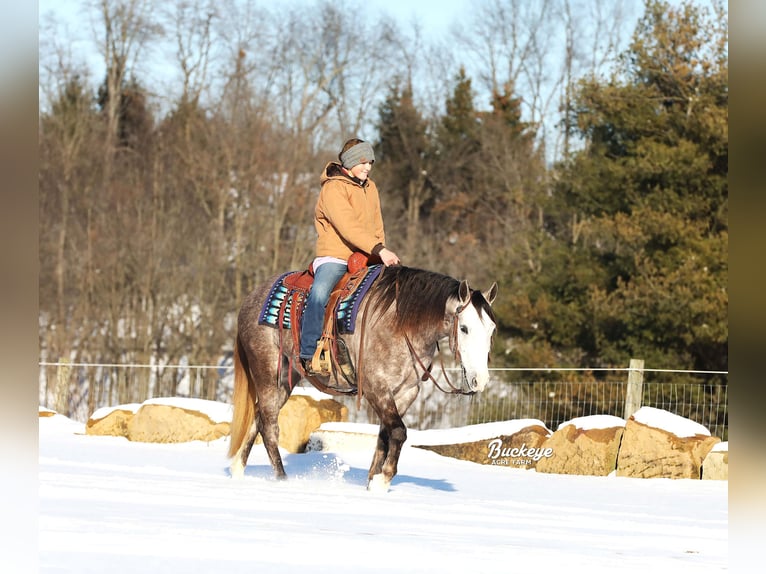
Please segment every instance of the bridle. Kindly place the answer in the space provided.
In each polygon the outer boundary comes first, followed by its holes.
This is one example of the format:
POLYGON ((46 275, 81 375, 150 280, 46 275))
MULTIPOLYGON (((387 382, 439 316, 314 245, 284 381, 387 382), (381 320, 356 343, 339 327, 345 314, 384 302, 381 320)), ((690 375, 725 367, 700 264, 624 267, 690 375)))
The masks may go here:
MULTIPOLYGON (((419 379, 424 382, 430 379, 437 388, 446 394, 472 395, 476 391, 465 390, 452 384, 446 372, 440 352, 440 367, 442 374, 451 390, 444 390, 431 373, 432 363, 426 366, 418 355, 407 333, 405 331, 404 338, 414 362, 422 369, 423 373, 419 379)), ((360 337, 357 376, 358 393, 357 398, 357 407, 361 408, 362 386, 362 366, 365 334, 368 315, 368 308, 372 297, 367 297, 365 301, 360 337)), ((463 370, 462 361, 458 343, 459 315, 468 305, 464 305, 458 305, 452 317, 449 332, 449 347, 463 370)), ((399 284, 397 279, 395 287, 396 292, 395 297, 398 301, 399 295, 399 284)), ((437 340, 436 346, 439 353, 439 344, 437 340)), ((374 280, 379 281, 382 274, 374 280)))
MULTIPOLYGON (((452 317, 449 339, 449 349, 454 355, 457 361, 462 365, 462 359, 458 342, 458 330, 459 326, 458 315, 464 310, 467 305, 458 305, 454 314, 452 317)), ((438 341, 437 343, 437 350, 438 348, 438 341)))
MULTIPOLYGON (((446 390, 441 387, 431 372, 432 364, 427 365, 426 367, 416 352, 407 333, 404 333, 404 338, 410 351, 413 361, 417 363, 423 371, 423 373, 420 378, 424 382, 430 379, 437 388, 446 394, 453 394, 472 395, 476 391, 465 390, 453 384, 450 380, 446 372, 441 354, 439 353, 440 368, 445 381, 451 390, 446 390)), ((449 331, 449 347, 463 370, 461 356, 458 342, 459 314, 465 309, 466 305, 458 305, 451 319, 451 323, 449 331)), ((439 345, 437 340, 436 347, 439 352, 439 345)))

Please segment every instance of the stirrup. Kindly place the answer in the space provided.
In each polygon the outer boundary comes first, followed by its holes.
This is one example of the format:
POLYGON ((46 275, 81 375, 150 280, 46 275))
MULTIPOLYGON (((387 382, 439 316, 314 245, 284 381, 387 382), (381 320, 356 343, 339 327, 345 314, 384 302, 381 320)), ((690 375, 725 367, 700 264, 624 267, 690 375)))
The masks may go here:
POLYGON ((312 360, 300 357, 299 356, 299 361, 302 369, 307 376, 321 376, 322 374, 314 370, 312 366, 312 360))
POLYGON ((325 350, 320 346, 318 346, 310 362, 310 367, 312 374, 324 376, 329 376, 331 373, 331 364, 329 356, 329 350, 325 350))
POLYGON ((337 347, 336 360, 341 373, 349 384, 355 387, 356 385, 356 377, 355 368, 352 361, 347 347, 343 339, 337 339, 337 347))

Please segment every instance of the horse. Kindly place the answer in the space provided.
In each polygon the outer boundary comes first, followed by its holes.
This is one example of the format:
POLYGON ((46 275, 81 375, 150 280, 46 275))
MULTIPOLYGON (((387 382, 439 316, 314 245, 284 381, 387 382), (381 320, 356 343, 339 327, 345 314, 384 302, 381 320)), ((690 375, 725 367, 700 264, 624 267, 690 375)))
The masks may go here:
MULTIPOLYGON (((430 271, 398 265, 383 268, 371 286, 359 311, 360 328, 341 336, 356 371, 357 392, 370 404, 380 423, 376 446, 367 479, 367 490, 387 492, 397 471, 400 454, 407 437, 407 430, 402 418, 419 393, 421 384, 429 380, 438 385, 430 370, 442 340, 447 340, 460 368, 460 382, 455 386, 447 379, 453 393, 470 395, 483 391, 489 380, 488 362, 495 328, 495 317, 491 306, 497 294, 497 283, 485 291, 471 289, 467 281, 430 271)), ((234 362, 233 410, 229 452, 231 478, 241 478, 256 437, 260 433, 276 479, 287 479, 278 446, 279 436, 278 415, 292 392, 292 381, 300 378, 294 339, 280 332, 284 328, 258 324, 259 311, 278 275, 269 279, 246 296, 239 311, 234 362)), ((305 376, 319 390, 325 390, 329 382, 317 386, 315 377, 305 376)))

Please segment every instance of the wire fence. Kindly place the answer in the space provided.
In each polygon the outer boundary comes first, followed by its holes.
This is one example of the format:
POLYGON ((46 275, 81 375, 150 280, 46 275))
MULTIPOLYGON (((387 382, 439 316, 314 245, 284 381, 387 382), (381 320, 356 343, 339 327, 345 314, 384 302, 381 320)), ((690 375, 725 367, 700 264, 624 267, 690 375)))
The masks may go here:
MULTIPOLYGON (((723 440, 728 440, 728 373, 723 371, 695 371, 642 369, 638 397, 630 403, 630 368, 600 369, 609 373, 597 378, 598 369, 490 369, 491 380, 484 392, 472 396, 446 395, 429 382, 423 383, 419 395, 404 417, 407 427, 418 429, 452 428, 474 424, 519 419, 538 419, 553 431, 563 422, 587 415, 612 415, 626 419, 640 405, 659 408, 695 421, 723 440)), ((72 363, 64 361, 40 363, 40 405, 84 423, 97 408, 143 402, 151 398, 174 396, 200 398, 229 403, 233 390, 232 361, 228 358, 217 365, 161 365, 72 363)), ((348 407, 348 421, 378 424, 377 417, 365 401, 358 409, 356 397, 332 397, 348 407)), ((303 380, 300 385, 311 386, 303 380)))
MULTIPOLYGON (((489 422, 522 419, 536 419, 544 422, 549 429, 556 430, 560 424, 578 417, 593 415, 609 415, 625 418, 631 416, 625 412, 628 383, 620 380, 598 381, 559 381, 551 382, 535 380, 494 381, 483 393, 468 397, 460 396, 448 396, 446 401, 439 401, 434 392, 423 391, 405 417, 405 421, 411 428, 447 428, 489 422)), ((665 410, 697 422, 723 440, 728 440, 728 386, 721 383, 710 384, 664 381, 644 383, 640 403, 636 407, 649 406, 665 410)), ((370 413, 365 413, 358 421, 371 417, 370 413)))

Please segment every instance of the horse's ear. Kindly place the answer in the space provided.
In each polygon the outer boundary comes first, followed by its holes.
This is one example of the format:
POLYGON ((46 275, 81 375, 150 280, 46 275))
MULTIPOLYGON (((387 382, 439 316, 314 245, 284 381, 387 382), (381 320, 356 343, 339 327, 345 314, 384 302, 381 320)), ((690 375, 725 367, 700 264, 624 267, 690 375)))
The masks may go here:
POLYGON ((493 282, 490 288, 486 291, 482 292, 482 294, 486 301, 491 305, 495 299, 498 291, 498 287, 496 282, 493 282))
POLYGON ((468 304, 470 300, 471 296, 471 291, 469 286, 467 280, 462 280, 460 283, 458 292, 459 298, 459 305, 464 306, 468 304))

